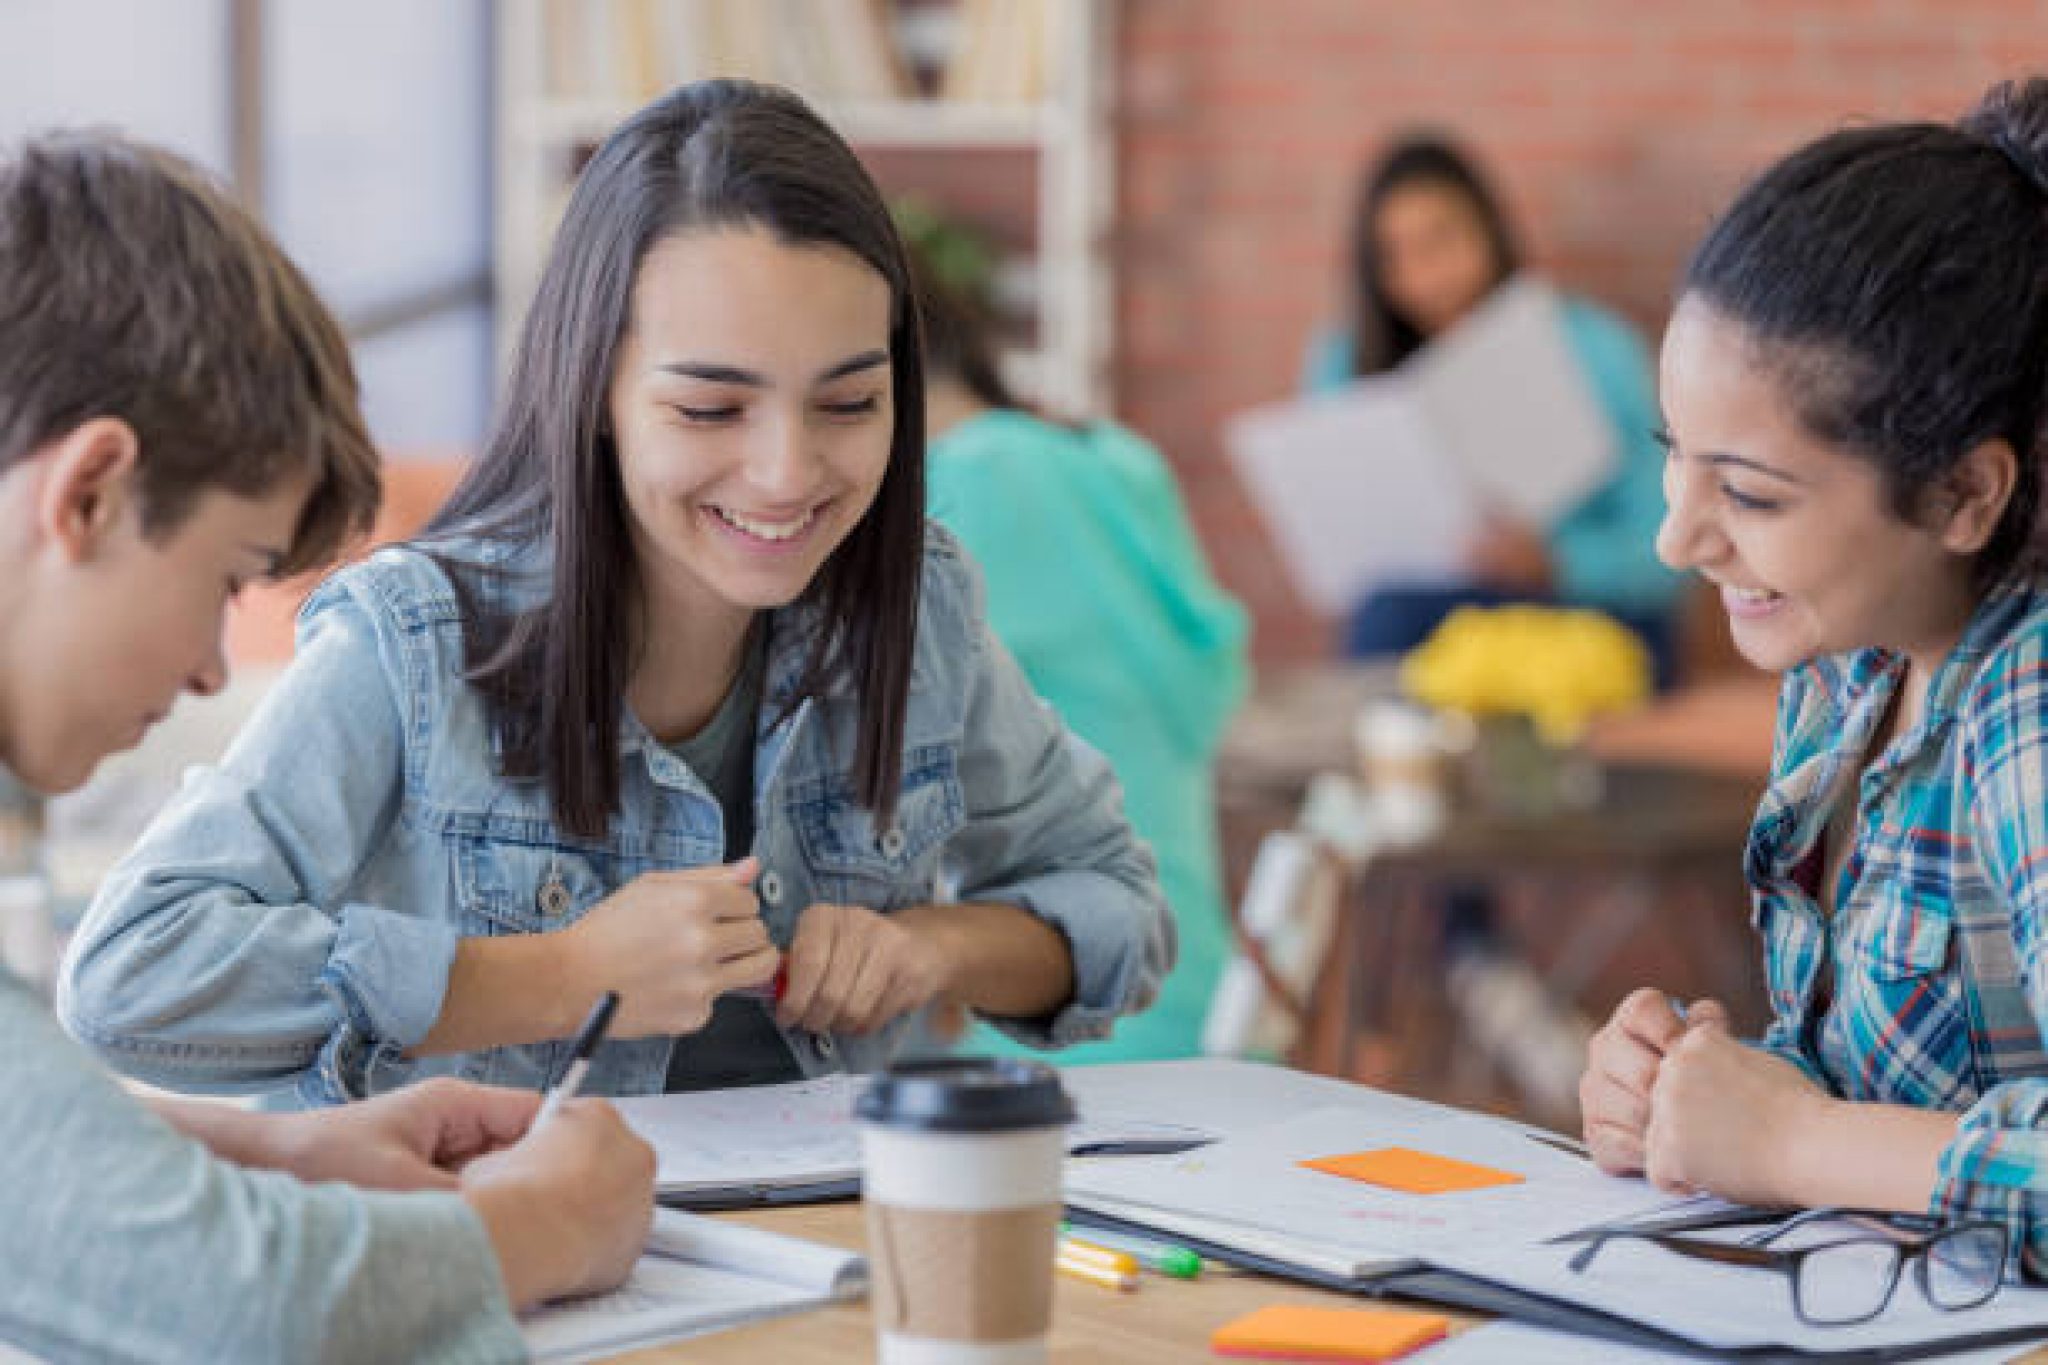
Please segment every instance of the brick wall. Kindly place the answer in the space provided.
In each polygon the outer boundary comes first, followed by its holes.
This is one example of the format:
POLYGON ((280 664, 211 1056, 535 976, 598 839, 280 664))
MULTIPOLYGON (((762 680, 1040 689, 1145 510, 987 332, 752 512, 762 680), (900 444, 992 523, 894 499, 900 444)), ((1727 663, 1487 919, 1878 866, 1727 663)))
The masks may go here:
POLYGON ((1358 167, 1395 131, 1420 122, 1450 128, 1487 156, 1536 263, 1565 285, 1618 308, 1654 338, 1670 283, 1692 241, 1747 173, 1798 142, 1853 118, 1952 117, 1998 76, 2048 69, 2048 5, 2034 0, 1529 0, 1121 0, 1117 69, 1117 401, 1122 417, 1160 443, 1176 465, 1220 577, 1254 609, 1262 661, 1314 658, 1328 648, 1329 630, 1297 600, 1221 453, 1217 432, 1228 413, 1292 391, 1304 337, 1341 307, 1341 253, 1358 167))

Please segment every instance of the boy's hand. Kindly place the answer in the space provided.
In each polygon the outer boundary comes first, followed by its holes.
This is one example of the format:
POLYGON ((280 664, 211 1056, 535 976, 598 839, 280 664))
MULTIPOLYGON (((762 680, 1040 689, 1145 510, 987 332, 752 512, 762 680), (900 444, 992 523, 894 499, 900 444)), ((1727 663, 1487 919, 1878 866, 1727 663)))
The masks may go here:
POLYGON ((372 1099, 331 1108, 289 1113, 261 1113, 223 1104, 165 1096, 148 1101, 160 1116, 222 1158, 242 1165, 284 1171, 311 1182, 339 1182, 383 1190, 451 1189, 466 1163, 516 1142, 529 1126, 541 1100, 539 1095, 436 1078, 372 1099))
POLYGON ((513 1308, 523 1309, 551 1299, 610 1290, 626 1279, 643 1250, 654 1212, 654 1151, 628 1128, 612 1105, 600 1099, 577 1099, 566 1104, 516 1144, 470 1162, 461 1174, 460 1191, 482 1219, 495 1250, 513 1308))
POLYGON ((453 1189, 466 1163, 517 1142, 527 1129, 541 1101, 536 1093, 476 1085, 447 1078, 435 1078, 368 1100, 327 1109, 259 1117, 275 1128, 270 1144, 273 1159, 265 1162, 310 1181, 337 1181, 386 1190, 453 1189))

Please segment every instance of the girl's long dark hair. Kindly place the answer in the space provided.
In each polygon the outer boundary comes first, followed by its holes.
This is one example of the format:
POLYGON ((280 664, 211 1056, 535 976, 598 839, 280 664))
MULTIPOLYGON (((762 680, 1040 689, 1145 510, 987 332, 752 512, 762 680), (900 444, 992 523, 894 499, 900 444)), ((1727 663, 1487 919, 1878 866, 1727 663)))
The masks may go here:
POLYGON ((1354 375, 1369 376, 1393 369, 1423 345, 1425 338, 1413 321, 1400 313, 1386 293, 1376 240, 1376 226, 1387 199, 1399 190, 1421 186, 1442 187, 1460 194, 1468 203, 1490 247, 1496 267, 1493 285, 1503 282, 1519 268, 1521 253, 1500 199, 1475 162, 1458 146, 1438 134, 1412 134, 1397 142, 1363 179, 1353 220, 1351 246, 1354 375))
POLYGON ((894 810, 916 624, 923 541, 924 406, 921 355, 908 267, 884 200, 848 146, 793 93, 749 82, 717 79, 683 87, 636 113, 600 145, 575 187, 520 335, 500 411, 485 450, 423 535, 463 601, 467 676, 485 700, 505 776, 544 779, 560 826, 581 837, 601 837, 620 800, 619 729, 643 599, 606 402, 640 264, 653 246, 672 234, 724 227, 761 228, 787 244, 836 246, 854 254, 888 280, 895 304, 889 340, 895 425, 887 468, 874 503, 804 593, 821 617, 796 698, 818 694, 836 673, 852 681, 861 707, 854 779, 862 803, 886 819, 894 810), (537 605, 519 607, 501 591, 505 562, 536 541, 551 551, 551 589, 537 605), (446 544, 455 536, 480 538, 492 552, 473 557, 446 544))

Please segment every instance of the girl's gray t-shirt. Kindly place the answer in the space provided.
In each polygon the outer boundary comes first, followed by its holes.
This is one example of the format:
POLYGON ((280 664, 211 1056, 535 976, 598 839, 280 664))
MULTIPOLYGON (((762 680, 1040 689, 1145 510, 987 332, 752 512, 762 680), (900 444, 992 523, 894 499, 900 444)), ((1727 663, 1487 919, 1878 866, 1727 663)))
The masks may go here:
MULTIPOLYGON (((759 638, 748 646, 741 673, 710 722, 694 736, 670 746, 672 752, 705 782, 723 812, 728 862, 745 856, 751 849, 754 830, 754 777, 755 737, 766 666, 765 651, 759 638)), ((679 1037, 671 1054, 664 1089, 670 1092, 762 1084, 801 1079, 802 1070, 769 1013, 770 1005, 754 997, 728 994, 716 1001, 710 1021, 696 1033, 679 1037)))

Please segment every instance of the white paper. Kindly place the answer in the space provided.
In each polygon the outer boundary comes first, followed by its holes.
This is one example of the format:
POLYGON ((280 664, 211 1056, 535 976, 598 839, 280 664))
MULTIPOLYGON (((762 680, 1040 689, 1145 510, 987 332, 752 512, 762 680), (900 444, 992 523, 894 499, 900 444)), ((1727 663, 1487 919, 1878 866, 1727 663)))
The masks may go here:
POLYGON ((1392 581, 1446 582, 1460 574, 1466 546, 1479 522, 1479 503, 1429 431, 1407 381, 1393 376, 1359 381, 1338 392, 1250 411, 1229 422, 1225 441, 1238 471, 1269 526, 1297 586, 1321 612, 1333 614, 1349 609, 1368 585, 1392 581))
POLYGON ((1490 510, 1542 529, 1552 526, 1606 481, 1617 460, 1616 435, 1568 340, 1559 296, 1539 280, 1523 277, 1504 285, 1473 313, 1394 372, 1358 379, 1339 391, 1256 408, 1226 424, 1226 446, 1299 590, 1324 613, 1346 612, 1372 587, 1396 583, 1439 584, 1463 578, 1466 552, 1490 510))
POLYGON ((1065 1068, 1061 1073, 1063 1084, 1085 1117, 1113 1120, 1122 1115, 1141 1115, 1158 1122, 1205 1130, 1221 1139, 1246 1136, 1290 1115, 1313 1109, 1346 1106, 1390 1124, 1429 1121, 1460 1112, 1443 1105, 1395 1094, 1350 1082, 1276 1065, 1235 1059, 1206 1058, 1158 1062, 1113 1063, 1065 1068))
MULTIPOLYGON (((1426 1124, 1458 1112, 1445 1106, 1385 1092, 1333 1078, 1240 1059, 1206 1058, 1164 1062, 1105 1064, 1064 1070, 1062 1080, 1086 1113, 1112 1104, 1165 1121, 1204 1125, 1223 1140, 1240 1139, 1271 1126, 1277 1117, 1337 1105, 1386 1128, 1426 1124)), ((1414 1266, 1414 1257, 1352 1237, 1343 1244, 1325 1244, 1294 1229, 1279 1230, 1218 1215, 1204 1208, 1172 1208, 1123 1200, 1119 1194, 1131 1176, 1181 1160, 1173 1155, 1070 1162, 1066 1172, 1066 1199, 1078 1208, 1147 1225, 1169 1235, 1216 1242, 1248 1255, 1260 1256, 1351 1281, 1414 1266)))
MULTIPOLYGON (((1910 1271, 1903 1275, 1885 1312, 1868 1324, 1816 1327, 1801 1323, 1793 1307, 1789 1279, 1780 1271, 1722 1265, 1681 1257, 1640 1241, 1617 1241, 1605 1247, 1584 1273, 1571 1271, 1568 1264, 1577 1246, 1510 1247, 1479 1239, 1463 1246, 1444 1246, 1430 1257, 1434 1265, 1607 1312, 1719 1349, 1777 1346, 1818 1352, 1891 1347, 1963 1337, 2003 1328, 2033 1326, 2048 1340, 2048 1291, 2006 1285, 1990 1303, 1969 1311, 1945 1312, 1927 1303, 1910 1271)), ((2006 1355, 2020 1354, 2022 1346, 2007 1346, 2006 1355)))
POLYGON ((522 1334, 537 1361, 562 1362, 606 1358, 626 1350, 703 1333, 819 1305, 866 1292, 865 1262, 858 1254, 778 1234, 665 1209, 657 1211, 647 1250, 624 1285, 608 1293, 547 1305, 521 1317, 522 1334))
MULTIPOLYGON (((1584 1365, 1591 1359, 1605 1365, 1699 1365, 1699 1354, 1642 1347, 1502 1320, 1451 1335, 1408 1358, 1416 1365, 1584 1365)), ((2004 1347, 1915 1358, 1940 1365, 1997 1365, 2014 1360, 2024 1347, 2004 1347)))
POLYGON ((862 1079, 843 1074, 777 1085, 621 1098, 614 1102, 624 1118, 658 1153, 657 1187, 666 1194, 746 1185, 773 1187, 857 1177, 861 1158, 851 1110, 862 1079))
POLYGON ((1411 1357, 1413 1365, 1584 1365, 1595 1358, 1604 1365, 1665 1365, 1677 1362, 1698 1365, 1698 1355, 1657 1350, 1512 1322, 1502 1321, 1479 1326, 1443 1339, 1411 1357))
POLYGON ((1437 1252, 1473 1243, 1527 1247, 1581 1228, 1668 1211, 1678 1203, 1640 1180, 1616 1179, 1512 1124, 1451 1111, 1424 1118, 1392 1117, 1353 1105, 1314 1110, 1224 1142, 1178 1156, 1069 1173, 1069 1189, 1106 1195, 1128 1206, 1176 1210, 1334 1247, 1357 1247, 1363 1257, 1411 1257, 1440 1263, 1437 1252), (1304 1167, 1301 1161, 1387 1147, 1407 1147, 1520 1175, 1520 1183, 1438 1194, 1408 1194, 1304 1167))
MULTIPOLYGON (((840 1072, 831 1076, 777 1085, 622 1098, 615 1102, 623 1118, 658 1152, 657 1188, 667 1195, 738 1187, 783 1187, 857 1178, 861 1164, 859 1132, 852 1108, 869 1077, 840 1072)), ((1212 1134, 1194 1125, 1146 1118, 1135 1106, 1083 1101, 1080 1121, 1068 1127, 1068 1150, 1128 1142, 1194 1142, 1207 1140, 1212 1134)))
POLYGON ((1550 527, 1606 481, 1616 461, 1616 435, 1569 342, 1560 301, 1552 288, 1525 275, 1503 285, 1466 319, 1416 355, 1401 373, 1409 379, 1430 431, 1482 501, 1529 526, 1550 527))

